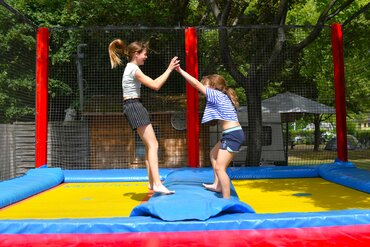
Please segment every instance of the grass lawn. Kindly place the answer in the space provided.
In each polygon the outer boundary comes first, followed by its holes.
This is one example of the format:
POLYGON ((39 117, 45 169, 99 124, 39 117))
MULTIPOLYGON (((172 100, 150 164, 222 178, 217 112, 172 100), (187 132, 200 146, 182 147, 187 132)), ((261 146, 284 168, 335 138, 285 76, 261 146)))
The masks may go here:
MULTIPOLYGON (((293 150, 289 148, 288 153, 289 161, 289 165, 305 165, 314 164, 329 163, 334 161, 337 156, 337 151, 330 151, 324 150, 324 146, 321 146, 319 151, 313 151, 313 145, 307 145, 303 144, 301 145, 296 145, 293 150)), ((362 150, 348 150, 348 160, 353 163, 360 168, 370 170, 370 149, 364 149, 362 150)))
POLYGON ((367 149, 363 150, 350 150, 348 154, 348 159, 359 167, 365 169, 370 170, 370 149, 367 149))

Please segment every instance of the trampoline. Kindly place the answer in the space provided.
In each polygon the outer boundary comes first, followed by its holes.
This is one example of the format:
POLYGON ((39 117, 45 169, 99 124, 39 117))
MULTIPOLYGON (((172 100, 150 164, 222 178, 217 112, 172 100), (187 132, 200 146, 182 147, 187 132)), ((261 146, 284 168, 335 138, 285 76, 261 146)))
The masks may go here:
POLYGON ((228 200, 220 198, 219 194, 204 189, 201 183, 212 181, 213 171, 209 168, 192 168, 160 169, 161 176, 166 186, 176 191, 175 195, 165 196, 148 192, 146 169, 124 170, 64 170, 57 168, 44 168, 32 169, 24 176, 0 183, 0 246, 26 246, 44 245, 59 246, 74 244, 81 246, 99 245, 110 246, 120 245, 151 246, 195 245, 256 246, 316 246, 325 243, 325 246, 341 245, 362 246, 370 243, 370 172, 358 169, 352 162, 337 162, 312 166, 240 167, 229 167, 228 172, 231 179, 232 198, 228 200))
MULTIPOLYGON (((29 170, 24 176, 0 182, 0 246, 193 246, 369 246, 370 240, 370 172, 359 169, 352 163, 337 161, 328 164, 299 166, 249 167, 230 167, 228 171, 231 181, 231 200, 225 200, 217 193, 205 190, 201 184, 213 181, 213 171, 209 168, 189 168, 199 166, 200 146, 198 111, 198 93, 192 90, 186 90, 186 132, 188 168, 160 169, 161 176, 167 188, 177 191, 172 195, 164 196, 148 192, 147 171, 143 169, 89 170, 63 170, 59 168, 41 167, 47 163, 49 111, 48 92, 49 78, 58 79, 59 75, 48 74, 49 70, 61 73, 73 72, 68 65, 65 69, 49 68, 51 51, 57 52, 63 41, 58 35, 53 36, 47 28, 37 28, 35 120, 36 125, 35 134, 35 169, 29 170)), ((338 159, 347 161, 346 118, 342 25, 332 24, 332 32, 336 117, 336 125, 338 140, 338 159)), ((184 40, 186 68, 190 74, 198 74, 198 41, 196 28, 185 28, 180 40, 184 40)), ((112 117, 106 109, 115 110, 102 104, 94 110, 81 112, 87 116, 103 117, 106 129, 112 131, 111 126, 105 122, 112 117)), ((97 94, 102 95, 101 86, 107 76, 93 75, 97 94)), ((91 47, 93 66, 102 66, 99 60, 98 46, 91 47)), ((101 148, 106 144, 99 139, 86 140, 77 135, 74 139, 80 139, 101 148)), ((134 31, 134 36, 140 37, 139 29, 149 36, 149 31, 143 28, 129 27, 130 33, 134 31)), ((99 44, 97 32, 93 29, 91 44, 99 44)), ((75 85, 75 77, 65 73, 65 81, 75 85)), ((73 31, 69 28, 63 30, 58 27, 55 32, 64 31, 68 34, 73 31)), ((72 149, 76 149, 77 143, 66 142, 72 149)), ((103 160, 99 160, 90 167, 98 167, 103 160)), ((119 147, 118 152, 130 152, 125 148, 119 147)), ((105 34, 115 35, 110 27, 109 32, 103 30, 105 34)), ((60 108, 69 104, 61 101, 60 108)), ((55 112, 52 119, 60 119, 55 112)), ((123 30, 117 30, 117 35, 121 35, 123 30)), ((83 151, 78 157, 86 157, 83 151)), ((68 134, 81 132, 77 129, 68 134)), ((124 160, 119 160, 118 164, 122 165, 124 160)), ((120 133, 125 136, 120 125, 120 133)), ((71 37, 86 36, 77 34, 71 37)), ((103 125, 96 125, 100 130, 103 125)), ((122 141, 123 145, 128 146, 126 142, 122 141)), ((81 83, 87 78, 81 78, 81 83)))

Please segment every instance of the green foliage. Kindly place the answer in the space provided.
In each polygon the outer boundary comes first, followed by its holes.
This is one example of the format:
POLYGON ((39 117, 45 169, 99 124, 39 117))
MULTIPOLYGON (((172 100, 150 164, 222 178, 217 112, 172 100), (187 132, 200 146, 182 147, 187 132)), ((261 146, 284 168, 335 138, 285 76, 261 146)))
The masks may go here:
POLYGON ((25 15, 34 22, 37 26, 52 27, 58 27, 62 26, 69 27, 110 26, 108 25, 121 26, 136 26, 140 25, 147 26, 171 26, 182 25, 186 22, 196 21, 202 17, 198 14, 200 9, 202 9, 196 1, 190 1, 192 9, 187 8, 188 0, 179 1, 175 0, 148 0, 144 1, 134 0, 83 0, 79 1, 69 0, 25 0, 21 1, 17 0, 8 0, 9 4, 25 15), (193 8, 198 11, 193 14, 190 12, 193 8))
POLYGON ((73 90, 70 86, 63 82, 59 80, 51 79, 49 79, 49 83, 48 87, 49 93, 49 97, 53 98, 63 96, 71 96, 74 92, 73 90))
POLYGON ((7 123, 12 122, 17 120, 20 121, 28 119, 33 121, 35 112, 34 103, 35 97, 34 86, 35 82, 34 77, 27 76, 21 77, 17 79, 8 79, 6 72, 2 72, 0 76, 0 106, 1 112, 0 110, 1 123, 7 123))
POLYGON ((314 140, 314 131, 312 130, 290 130, 290 140, 294 140, 297 137, 301 138, 299 140, 298 142, 297 140, 297 144, 313 144, 314 140))
POLYGON ((303 1, 293 6, 288 13, 287 20, 288 23, 298 25, 314 25, 316 22, 320 14, 320 11, 318 10, 319 6, 317 6, 316 2, 318 1, 314 0, 309 0, 307 1, 303 1))
POLYGON ((236 88, 235 90, 238 97, 239 103, 241 105, 245 105, 247 100, 247 98, 246 93, 244 88, 240 87, 236 88))
MULTIPOLYGON (((119 1, 107 0, 6 0, 9 4, 37 25, 50 28, 67 27, 128 26, 196 26, 200 24, 214 27, 217 22, 209 12, 207 1, 185 0, 150 0, 146 1, 130 0, 119 1)), ((333 105, 333 73, 331 52, 330 29, 325 29, 321 36, 294 59, 288 60, 283 69, 276 77, 268 82, 263 93, 263 99, 286 90, 296 91, 303 90, 303 95, 328 105, 333 105)), ((8 11, 0 6, 0 51, 3 57, 0 61, 1 76, 0 97, 0 105, 2 112, 11 106, 7 92, 22 89, 30 95, 34 94, 34 78, 30 80, 30 74, 34 74, 35 52, 35 34, 33 28, 22 23, 8 11), (10 79, 12 84, 7 84, 10 79), (22 69, 18 66, 22 63, 22 69)), ((346 78, 347 88, 347 111, 358 113, 370 112, 370 101, 362 100, 369 97, 369 59, 364 55, 369 46, 368 32, 369 20, 369 10, 352 21, 344 30, 346 78)), ((69 96, 76 94, 76 82, 71 83, 61 75, 64 70, 72 70, 77 45, 84 42, 89 42, 104 50, 109 40, 92 32, 88 34, 72 30, 60 32, 53 31, 50 50, 51 65, 58 65, 60 69, 52 72, 58 76, 50 82, 49 90, 51 97, 57 98, 62 95, 69 96)), ((255 58, 255 52, 265 45, 269 37, 276 35, 268 32, 259 34, 252 30, 235 30, 229 32, 229 43, 234 63, 243 75, 248 76, 251 70, 251 60, 255 58)), ((275 0, 233 0, 227 24, 231 26, 237 21, 239 25, 267 24, 272 23, 280 2, 275 0)), ((217 30, 207 30, 211 35, 205 35, 206 39, 199 41, 199 53, 203 59, 200 66, 204 70, 199 74, 220 73, 225 77, 231 87, 235 88, 241 103, 246 103, 246 92, 242 83, 235 81, 227 70, 222 66, 219 51, 217 30)), ((315 25, 320 14, 327 6, 327 1, 311 0, 294 0, 289 2, 286 24, 299 25, 315 25)), ((153 49, 159 54, 151 57, 153 63, 163 64, 169 59, 162 56, 165 52, 162 46, 168 42, 168 38, 148 32, 147 36, 133 32, 127 35, 141 35, 150 40, 155 40, 153 49)), ((359 9, 369 2, 365 0, 358 0, 351 4, 331 21, 343 23, 359 9)), ((287 46, 302 41, 311 30, 299 30, 286 32, 287 46)), ((215 1, 221 9, 225 7, 226 1, 215 1)), ((89 57, 90 61, 101 62, 98 57, 89 57)), ((98 77, 100 71, 95 71, 91 77, 98 77)), ((117 79, 121 73, 112 72, 117 79)), ((148 60, 148 70, 153 67, 148 60)), ((344 1, 337 1, 337 6, 344 1)), ((261 56, 257 59, 267 59, 261 56)), ((12 107, 17 107, 13 101, 12 107)))
POLYGON ((352 134, 353 135, 356 131, 357 127, 356 129, 356 123, 352 121, 347 121, 347 132, 348 134, 352 134))
POLYGON ((0 37, 1 41, 0 48, 0 108, 0 123, 7 123, 19 120, 29 120, 34 121, 35 89, 35 45, 34 32, 33 28, 25 24, 17 22, 17 18, 0 6, 0 37))
MULTIPOLYGON (((7 123, 17 121, 34 121, 35 111, 35 78, 36 74, 35 70, 36 52, 36 33, 33 27, 21 22, 18 18, 1 6, 0 9, 0 38, 2 41, 0 44, 0 67, 1 71, 0 76, 0 123, 7 123)), ((67 95, 71 93, 71 88, 62 82, 57 82, 50 80, 49 90, 51 99, 57 95, 67 95)), ((58 3, 60 4, 65 1, 54 2, 51 5, 46 1, 15 1, 13 7, 18 6, 28 6, 24 9, 32 12, 36 5, 40 4, 46 8, 59 7, 58 3), (25 5, 26 2, 30 5, 25 5)), ((70 56, 65 56, 56 56, 57 61, 70 56)), ((49 19, 50 13, 48 13, 42 16, 49 19)), ((13 2, 9 1, 10 5, 13 2)))
POLYGON ((370 113, 370 101, 365 99, 370 99, 370 89, 369 85, 370 77, 370 61, 365 53, 369 53, 370 40, 369 40, 368 36, 370 21, 370 16, 365 14, 353 21, 345 27, 343 32, 345 36, 344 41, 345 75, 346 85, 347 85, 346 89, 347 107, 351 113, 361 114, 362 113, 370 113))
POLYGON ((357 130, 354 134, 354 135, 358 140, 364 147, 365 148, 369 148, 370 146, 370 130, 357 130))
MULTIPOLYGON (((334 106, 333 62, 331 49, 330 30, 325 28, 322 34, 315 41, 305 48, 295 63, 288 65, 282 73, 288 75, 296 69, 295 81, 290 84, 288 78, 285 79, 284 87, 291 91, 298 91, 305 96, 316 100, 327 105, 334 106)), ((362 100, 370 97, 370 87, 367 86, 370 76, 369 68, 370 62, 364 54, 369 46, 368 31, 369 19, 365 13, 350 22, 349 26, 344 28, 345 73, 346 78, 347 104, 347 111, 351 113, 365 113, 370 111, 369 100, 362 100)), ((288 13, 287 22, 292 24, 309 25, 314 25, 321 11, 326 7, 326 3, 320 1, 311 0, 307 1, 303 1, 292 6, 288 13)), ((358 1, 347 8, 339 15, 334 18, 333 22, 344 22, 356 11, 366 4, 368 1, 358 1)), ((292 34, 298 42, 304 36, 300 34, 292 34)), ((270 88, 274 85, 269 85, 270 88)))

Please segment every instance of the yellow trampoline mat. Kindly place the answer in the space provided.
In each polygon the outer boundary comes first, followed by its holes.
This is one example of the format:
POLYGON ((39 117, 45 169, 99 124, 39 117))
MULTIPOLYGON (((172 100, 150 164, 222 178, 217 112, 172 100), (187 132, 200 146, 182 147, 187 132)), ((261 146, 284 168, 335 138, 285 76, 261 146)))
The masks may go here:
POLYGON ((128 217, 134 207, 140 204, 144 200, 148 199, 148 182, 112 182, 108 183, 102 182, 98 183, 65 183, 58 186, 0 210, 0 219, 46 219, 69 218, 98 218, 121 217, 128 217))
POLYGON ((271 213, 294 212, 315 212, 335 210, 356 209, 370 209, 370 194, 365 193, 318 178, 296 178, 292 179, 272 179, 250 180, 233 180, 232 182, 238 195, 240 200, 248 204, 258 213, 271 213))
MULTIPOLYGON (((149 198, 147 182, 114 182, 106 183, 101 182, 97 183, 65 183, 0 210, 0 220, 7 219, 47 219, 70 218, 95 218, 128 217, 133 208, 149 198)), ((233 184, 240 200, 248 204, 258 213, 308 212, 313 212, 350 209, 370 209, 370 195, 347 187, 332 183, 320 178, 292 179, 269 179, 247 180, 232 180, 233 184)))

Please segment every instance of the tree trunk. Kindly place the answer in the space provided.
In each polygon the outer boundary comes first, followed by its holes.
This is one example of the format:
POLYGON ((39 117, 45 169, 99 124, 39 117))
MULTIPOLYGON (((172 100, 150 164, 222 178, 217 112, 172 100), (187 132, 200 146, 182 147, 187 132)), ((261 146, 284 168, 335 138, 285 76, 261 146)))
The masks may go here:
POLYGON ((246 160, 246 166, 257 166, 260 164, 260 160, 262 149, 262 122, 261 99, 261 92, 260 88, 252 83, 247 83, 248 97, 247 103, 248 111, 248 127, 247 140, 248 148, 246 160))
POLYGON ((318 151, 319 150, 319 146, 321 142, 320 124, 320 114, 314 114, 314 124, 315 128, 314 133, 314 151, 318 151))

